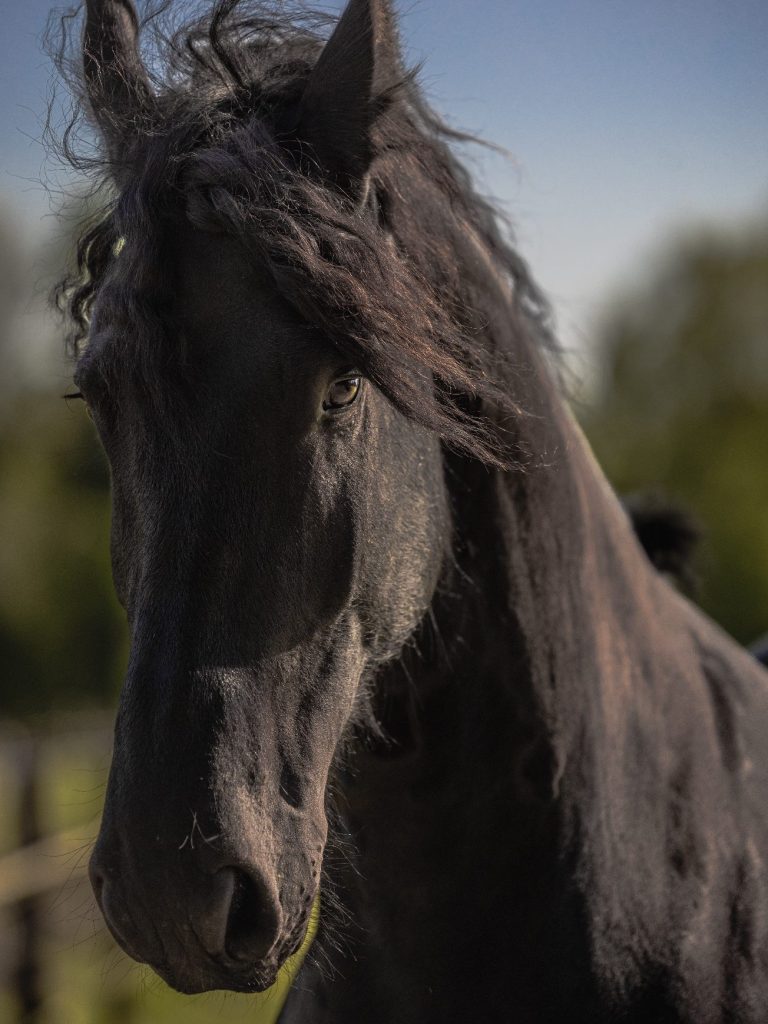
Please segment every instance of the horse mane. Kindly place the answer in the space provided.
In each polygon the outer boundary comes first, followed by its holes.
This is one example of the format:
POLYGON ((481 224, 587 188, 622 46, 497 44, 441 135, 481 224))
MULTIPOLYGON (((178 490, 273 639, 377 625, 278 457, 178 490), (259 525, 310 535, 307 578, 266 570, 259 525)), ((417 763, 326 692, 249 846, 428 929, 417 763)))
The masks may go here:
POLYGON ((548 306, 514 246, 509 226, 494 206, 479 194, 451 146, 470 137, 449 128, 429 107, 410 72, 378 97, 367 198, 362 204, 325 179, 310 150, 291 134, 296 107, 333 20, 319 13, 258 0, 218 0, 206 14, 174 27, 170 0, 145 14, 142 37, 157 102, 150 118, 138 115, 118 155, 108 147, 81 152, 79 126, 98 117, 102 129, 109 112, 89 108, 79 57, 74 58, 74 11, 58 21, 54 59, 79 104, 59 146, 70 166, 89 173, 109 197, 105 209, 78 241, 76 269, 57 286, 56 301, 70 319, 69 350, 77 357, 87 342, 96 298, 107 280, 111 316, 131 324, 134 354, 149 381, 157 383, 152 356, 169 350, 167 264, 162 255, 167 226, 185 219, 197 227, 236 235, 271 276, 278 290, 311 322, 324 331, 403 413, 439 435, 451 447, 492 465, 506 467, 517 462, 505 426, 522 413, 511 398, 513 337, 523 336, 549 352, 556 352, 548 306), (110 274, 118 259, 127 272, 110 274))

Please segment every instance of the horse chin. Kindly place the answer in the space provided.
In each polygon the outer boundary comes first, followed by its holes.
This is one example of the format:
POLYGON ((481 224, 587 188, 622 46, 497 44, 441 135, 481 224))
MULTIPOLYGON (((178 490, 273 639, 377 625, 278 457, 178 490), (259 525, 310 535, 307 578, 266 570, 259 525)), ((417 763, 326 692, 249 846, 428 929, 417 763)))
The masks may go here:
POLYGON ((257 963, 209 962, 203 965, 187 961, 182 964, 171 964, 167 962, 149 965, 168 986, 181 994, 196 995, 216 990, 247 994, 256 994, 266 992, 274 986, 281 970, 291 959, 292 953, 289 947, 285 952, 273 955, 257 963))
POLYGON ((212 991, 227 991, 245 994, 256 994, 264 992, 271 988, 276 982, 281 964, 268 967, 249 966, 240 971, 223 965, 219 968, 209 969, 204 972, 189 968, 182 970, 173 969, 166 965, 153 968, 163 981, 171 988, 183 995, 197 995, 212 991))

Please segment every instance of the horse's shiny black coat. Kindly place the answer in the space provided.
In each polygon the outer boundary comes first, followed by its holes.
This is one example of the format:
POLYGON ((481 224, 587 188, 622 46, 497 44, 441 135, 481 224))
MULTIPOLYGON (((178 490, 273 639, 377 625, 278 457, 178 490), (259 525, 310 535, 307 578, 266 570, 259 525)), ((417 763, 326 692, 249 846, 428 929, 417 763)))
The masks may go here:
POLYGON ((82 240, 79 277, 68 284, 80 388, 92 411, 113 471, 113 573, 133 634, 104 818, 90 873, 102 910, 119 943, 182 991, 264 989, 302 939, 315 893, 324 893, 320 935, 282 1015, 285 1022, 420 1024, 460 1022, 763 1024, 768 1018, 768 945, 765 859, 768 854, 768 675, 655 572, 566 409, 553 376, 545 308, 523 265, 448 149, 447 135, 401 67, 392 10, 386 0, 352 0, 324 50, 309 27, 267 15, 260 3, 219 2, 210 18, 166 41, 167 74, 147 74, 137 52, 137 19, 128 0, 87 0, 83 80, 116 197, 111 213, 82 240), (328 408, 335 382, 359 375, 364 385, 349 407, 328 408))

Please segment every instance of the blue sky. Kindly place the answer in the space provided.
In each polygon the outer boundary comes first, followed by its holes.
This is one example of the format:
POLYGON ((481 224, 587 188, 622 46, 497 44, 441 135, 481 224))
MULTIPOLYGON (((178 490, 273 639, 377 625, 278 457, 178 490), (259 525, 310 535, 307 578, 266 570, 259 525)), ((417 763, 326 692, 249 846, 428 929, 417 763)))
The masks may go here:
MULTIPOLYGON (((666 238, 700 223, 746 221, 768 210, 768 3, 763 0, 402 0, 399 7, 408 56, 424 63, 422 80, 435 105, 456 125, 477 131, 512 151, 512 161, 478 152, 474 158, 484 188, 500 198, 514 219, 522 251, 554 301, 566 343, 573 344, 589 332, 590 319, 615 289, 645 275, 666 238)), ((39 42, 50 5, 42 0, 6 1, 0 51, 0 201, 26 231, 37 231, 50 206, 39 183, 45 156, 39 140, 51 72, 39 42)))

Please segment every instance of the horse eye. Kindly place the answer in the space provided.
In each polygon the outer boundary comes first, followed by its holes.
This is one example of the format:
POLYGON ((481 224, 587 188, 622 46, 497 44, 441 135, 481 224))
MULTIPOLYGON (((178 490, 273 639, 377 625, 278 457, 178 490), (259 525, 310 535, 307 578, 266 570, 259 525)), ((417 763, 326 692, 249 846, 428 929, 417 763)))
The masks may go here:
POLYGON ((358 375, 337 380, 330 386, 322 407, 327 411, 337 410, 350 406, 357 398, 361 390, 361 379, 358 375))

